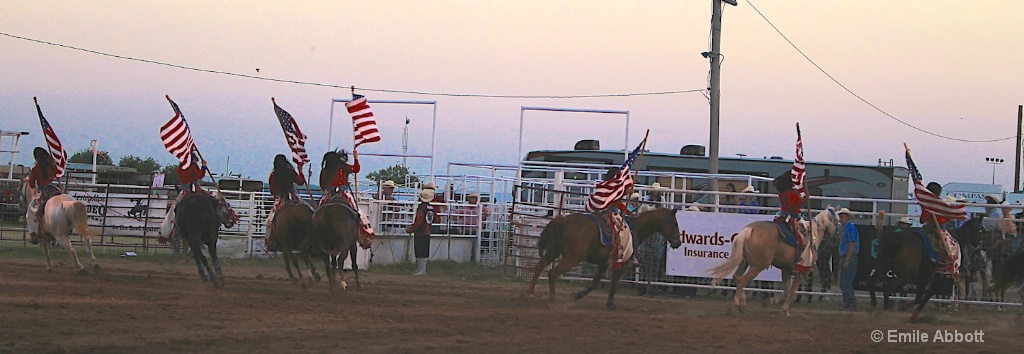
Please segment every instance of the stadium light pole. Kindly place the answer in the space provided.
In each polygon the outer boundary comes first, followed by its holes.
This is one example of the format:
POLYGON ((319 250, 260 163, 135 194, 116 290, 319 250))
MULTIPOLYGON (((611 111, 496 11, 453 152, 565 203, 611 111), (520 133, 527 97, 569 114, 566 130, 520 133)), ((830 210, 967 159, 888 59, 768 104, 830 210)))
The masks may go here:
POLYGON ((995 179, 996 165, 1000 164, 1004 162, 1004 160, 1000 158, 993 158, 987 157, 986 156, 985 161, 993 166, 992 180, 992 184, 994 185, 995 179))

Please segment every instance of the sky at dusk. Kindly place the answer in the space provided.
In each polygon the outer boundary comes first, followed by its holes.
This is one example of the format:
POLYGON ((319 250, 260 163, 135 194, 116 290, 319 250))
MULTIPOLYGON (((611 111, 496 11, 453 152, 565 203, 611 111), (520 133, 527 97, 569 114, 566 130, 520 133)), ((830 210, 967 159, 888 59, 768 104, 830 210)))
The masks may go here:
MULTIPOLYGON (((447 162, 516 164, 520 106, 609 109, 630 111, 629 144, 634 146, 650 128, 649 151, 677 153, 684 144, 709 144, 709 101, 700 93, 589 99, 520 99, 468 98, 361 91, 358 87, 447 93, 514 95, 580 95, 706 89, 709 63, 699 53, 709 50, 711 1, 439 1, 277 2, 5 1, 0 16, 2 33, 137 58, 262 77, 355 87, 370 99, 437 101, 435 172, 443 173, 447 162)), ((162 147, 157 130, 174 114, 163 95, 170 95, 186 115, 197 143, 216 173, 226 170, 265 180, 275 154, 288 152, 269 98, 291 113, 309 136, 307 147, 315 162, 327 150, 332 98, 351 98, 348 90, 220 75, 114 58, 0 36, 0 130, 29 131, 16 162, 31 164, 30 148, 44 144, 31 97, 38 96, 44 113, 71 153, 86 148, 93 138, 117 161, 122 155, 153 156, 165 164, 177 162, 162 147)), ((752 4, 824 70, 869 102, 906 122, 941 135, 980 141, 1015 136, 1018 105, 1024 104, 1024 24, 1019 19, 1024 1, 833 1, 757 0, 752 4)), ((902 143, 909 143, 926 180, 990 183, 993 170, 984 157, 1004 158, 995 180, 1012 190, 1015 140, 971 144, 930 136, 891 119, 843 90, 793 49, 745 0, 724 9, 722 44, 721 156, 792 156, 797 121, 802 127, 807 160, 864 164, 891 159, 904 166, 902 143)), ((578 139, 599 138, 604 149, 625 147, 624 118, 610 115, 529 112, 525 119, 524 150, 571 149, 578 139)), ((400 154, 404 118, 410 118, 409 154, 429 155, 433 106, 373 105, 385 141, 360 147, 362 153, 400 154)), ((342 104, 335 106, 333 147, 351 148, 351 124, 342 104)), ((361 158, 367 172, 396 162, 394 158, 361 158)), ((426 161, 412 160, 419 174, 427 174, 426 161)))

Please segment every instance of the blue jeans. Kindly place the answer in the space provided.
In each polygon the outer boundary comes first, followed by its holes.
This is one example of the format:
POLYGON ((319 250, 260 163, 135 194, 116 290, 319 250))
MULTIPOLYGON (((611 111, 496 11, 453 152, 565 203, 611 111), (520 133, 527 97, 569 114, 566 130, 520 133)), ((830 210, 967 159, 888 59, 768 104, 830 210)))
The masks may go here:
POLYGON ((841 290, 842 288, 843 301, 845 306, 856 306, 856 300, 854 288, 854 279, 856 274, 858 261, 857 254, 854 254, 852 259, 850 260, 848 268, 842 269, 841 290))

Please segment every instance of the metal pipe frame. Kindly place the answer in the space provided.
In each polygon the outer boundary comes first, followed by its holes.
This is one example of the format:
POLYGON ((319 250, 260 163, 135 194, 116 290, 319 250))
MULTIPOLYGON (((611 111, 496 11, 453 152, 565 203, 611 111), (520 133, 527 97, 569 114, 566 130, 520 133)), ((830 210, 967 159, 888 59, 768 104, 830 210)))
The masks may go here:
MULTIPOLYGON (((437 112, 437 101, 401 100, 366 100, 371 104, 396 104, 419 105, 429 105, 433 106, 432 113, 431 150, 429 156, 419 155, 393 154, 364 154, 370 156, 410 157, 427 157, 430 161, 430 179, 433 180, 434 176, 434 157, 436 153, 436 134, 437 112)), ((334 98, 331 102, 329 129, 328 150, 333 144, 333 133, 334 105, 337 103, 344 103, 351 102, 353 99, 342 99, 334 98)))

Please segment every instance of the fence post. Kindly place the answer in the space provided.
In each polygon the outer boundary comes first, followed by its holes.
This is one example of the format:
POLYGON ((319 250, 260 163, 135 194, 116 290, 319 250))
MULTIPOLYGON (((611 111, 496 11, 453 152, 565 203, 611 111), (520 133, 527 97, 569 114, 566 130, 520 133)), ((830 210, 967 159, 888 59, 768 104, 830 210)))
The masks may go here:
POLYGON ((101 224, 101 233, 100 237, 101 241, 101 253, 106 253, 105 233, 106 227, 107 215, 109 211, 110 184, 109 177, 105 189, 105 194, 103 206, 102 210, 103 214, 101 224))

